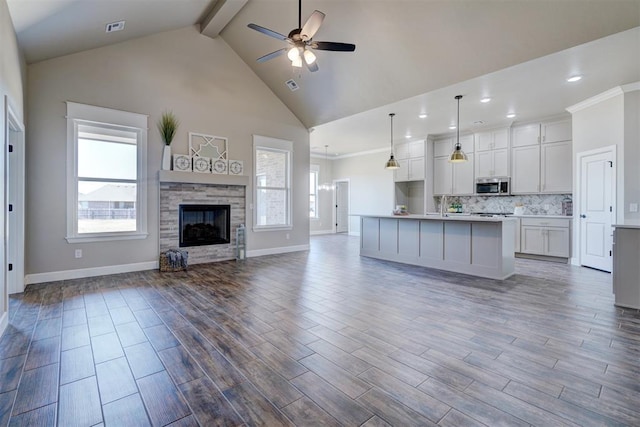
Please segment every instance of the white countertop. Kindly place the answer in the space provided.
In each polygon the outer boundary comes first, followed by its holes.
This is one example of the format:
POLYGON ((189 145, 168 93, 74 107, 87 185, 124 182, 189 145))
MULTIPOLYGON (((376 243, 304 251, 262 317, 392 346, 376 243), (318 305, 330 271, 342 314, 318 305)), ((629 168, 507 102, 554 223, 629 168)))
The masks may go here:
POLYGON ((510 215, 516 218, 549 218, 568 219, 573 219, 573 216, 559 215, 510 215))
POLYGON ((623 223, 613 224, 612 227, 617 228, 619 228, 640 229, 640 220, 635 220, 632 219, 628 220, 624 220, 624 222, 623 223))
POLYGON ((354 216, 381 218, 406 219, 435 220, 460 221, 473 222, 501 222, 514 220, 513 218, 507 217, 485 217, 474 215, 450 213, 442 217, 438 214, 418 215, 414 214, 404 215, 395 215, 355 214, 354 216))

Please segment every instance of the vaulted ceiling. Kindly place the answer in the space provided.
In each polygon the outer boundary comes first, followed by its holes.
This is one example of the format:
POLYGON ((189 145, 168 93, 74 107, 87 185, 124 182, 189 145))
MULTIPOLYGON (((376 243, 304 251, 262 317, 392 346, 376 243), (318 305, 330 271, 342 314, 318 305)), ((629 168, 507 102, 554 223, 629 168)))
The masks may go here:
POLYGON ((246 24, 254 23, 286 35, 298 25, 298 4, 297 0, 138 0, 134 1, 84 0, 8 0, 20 44, 29 63, 40 60, 169 29, 201 22, 204 34, 222 37, 312 133, 312 143, 319 147, 329 143, 331 152, 345 153, 382 147, 388 143, 388 111, 396 110, 399 136, 423 137, 429 134, 446 132, 455 112, 454 95, 463 94, 461 129, 473 127, 473 121, 485 122, 474 126, 496 126, 504 123, 506 111, 516 110, 518 120, 534 119, 536 115, 561 113, 567 106, 617 85, 640 81, 640 0, 621 1, 617 0, 502 1, 490 0, 303 0, 302 5, 303 22, 316 8, 327 15, 314 39, 354 43, 357 47, 354 53, 317 51, 318 72, 292 68, 285 54, 262 64, 255 61, 258 57, 284 47, 285 43, 251 30, 246 24), (127 20, 125 30, 109 38, 104 35, 104 24, 121 19, 127 20), (564 80, 572 74, 584 74, 584 79, 571 87, 564 80), (300 88, 291 92, 284 81, 294 79, 300 88), (479 97, 491 96, 491 103, 480 105, 479 97), (419 112, 427 112, 427 119, 418 119, 419 112))

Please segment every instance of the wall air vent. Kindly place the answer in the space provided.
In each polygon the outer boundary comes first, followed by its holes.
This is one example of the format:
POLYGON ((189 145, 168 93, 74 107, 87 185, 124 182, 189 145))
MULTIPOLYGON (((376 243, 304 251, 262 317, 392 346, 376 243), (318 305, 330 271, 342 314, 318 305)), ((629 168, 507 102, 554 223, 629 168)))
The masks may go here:
POLYGON ((299 89, 299 85, 292 79, 288 80, 285 83, 291 91, 295 91, 299 89))
POLYGON ((116 32, 119 31, 123 30, 125 25, 125 20, 121 21, 106 24, 106 33, 116 32))

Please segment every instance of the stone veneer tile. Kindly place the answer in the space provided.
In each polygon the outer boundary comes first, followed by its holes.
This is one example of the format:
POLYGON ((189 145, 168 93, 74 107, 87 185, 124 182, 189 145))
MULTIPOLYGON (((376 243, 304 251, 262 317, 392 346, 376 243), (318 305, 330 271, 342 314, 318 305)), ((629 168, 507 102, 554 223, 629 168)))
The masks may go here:
POLYGON ((161 182, 160 187, 160 253, 173 248, 178 248, 179 242, 179 220, 178 216, 180 204, 218 204, 231 206, 231 244, 198 246, 182 248, 189 252, 189 264, 196 264, 231 259, 235 258, 235 233, 238 226, 246 222, 246 187, 233 185, 195 184, 161 182))

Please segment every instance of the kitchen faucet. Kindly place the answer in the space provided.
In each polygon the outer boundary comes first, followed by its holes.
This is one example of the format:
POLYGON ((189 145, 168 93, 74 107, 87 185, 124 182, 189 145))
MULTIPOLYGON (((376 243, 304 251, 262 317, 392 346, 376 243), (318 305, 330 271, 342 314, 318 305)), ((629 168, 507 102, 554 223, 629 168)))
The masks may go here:
POLYGON ((442 195, 441 197, 440 206, 440 215, 441 217, 445 215, 445 205, 447 200, 447 196, 446 195, 442 195))

